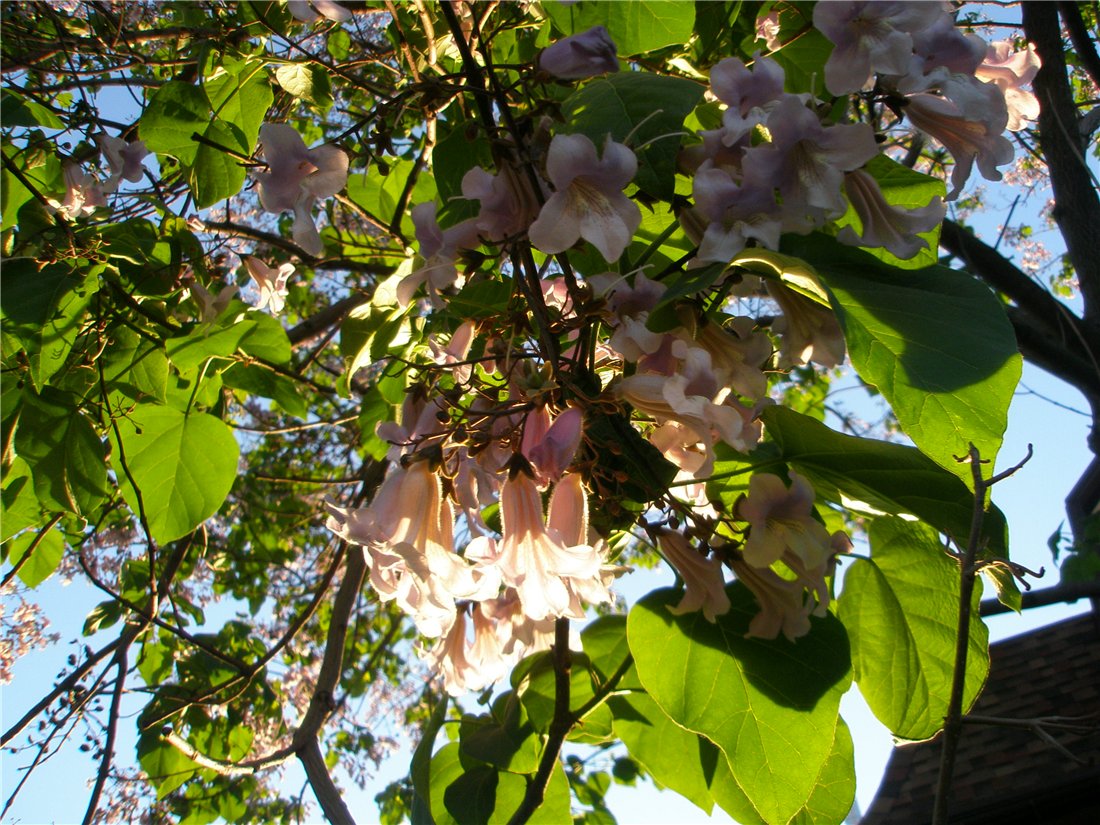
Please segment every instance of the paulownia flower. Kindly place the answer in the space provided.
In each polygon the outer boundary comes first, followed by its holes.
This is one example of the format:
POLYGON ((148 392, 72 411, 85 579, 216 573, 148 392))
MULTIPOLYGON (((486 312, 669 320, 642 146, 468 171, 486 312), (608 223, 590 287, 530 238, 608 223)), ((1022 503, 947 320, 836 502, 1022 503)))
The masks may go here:
POLYGON ((676 531, 662 530, 657 537, 662 554, 684 581, 685 591, 681 600, 675 607, 669 607, 669 611, 675 615, 702 610, 705 619, 714 624, 717 616, 727 613, 732 606, 726 593, 721 561, 713 557, 709 558, 691 546, 684 535, 676 531))
POLYGON ((975 73, 978 79, 994 83, 1003 93, 1008 111, 1007 130, 1017 131, 1023 128, 1027 120, 1036 120, 1039 114, 1039 104, 1034 94, 1021 87, 1031 83, 1041 65, 1041 61, 1030 43, 1024 51, 1014 52, 1010 41, 999 41, 989 45, 984 61, 979 65, 975 73))
POLYGON ((312 22, 324 17, 335 22, 346 22, 351 19, 351 12, 333 0, 291 0, 287 0, 288 10, 295 19, 301 22, 312 22))
POLYGON ((936 2, 909 2, 861 0, 846 0, 846 2, 824 2, 815 4, 813 11, 813 25, 835 45, 825 65, 825 86, 835 96, 858 91, 867 85, 875 72, 893 75, 904 75, 909 69, 913 46, 911 34, 932 26, 944 13, 942 5, 936 2))
POLYGON ((329 144, 307 149, 299 133, 289 125, 266 123, 261 126, 259 135, 264 158, 268 165, 268 171, 256 174, 261 205, 266 211, 278 213, 289 209, 294 211, 293 238, 310 255, 319 256, 325 251, 312 217, 313 205, 317 199, 332 197, 347 184, 349 162, 347 154, 338 147, 329 144))
MULTIPOLYGON (((908 97, 905 112, 914 127, 936 139, 948 149, 956 163, 951 176, 952 188, 947 197, 951 201, 962 191, 976 161, 980 172, 988 180, 999 181, 1002 176, 997 167, 1012 162, 1015 153, 1012 144, 1002 135, 1007 122, 1007 116, 995 123, 968 109, 966 116, 953 100, 922 92, 908 97)), ((990 90, 1000 98, 997 88, 989 85, 990 90)))
POLYGON ((96 139, 97 143, 109 166, 111 174, 103 186, 105 192, 115 192, 121 179, 136 183, 141 181, 144 173, 142 161, 150 153, 144 142, 140 140, 128 143, 121 138, 100 133, 96 139))
POLYGON ((619 70, 616 44, 612 40, 607 30, 602 26, 596 26, 582 33, 566 37, 549 46, 540 54, 538 62, 539 68, 559 78, 566 79, 581 79, 619 70))
POLYGON ((824 526, 813 518, 812 512, 815 495, 812 485, 797 473, 790 471, 790 488, 778 476, 768 473, 755 473, 750 480, 748 495, 737 503, 737 515, 749 523, 751 530, 743 549, 745 561, 752 566, 760 568, 768 567, 785 556, 788 551, 809 569, 825 563, 832 541, 824 526))
POLYGON ((846 173, 844 184, 847 195, 862 223, 862 234, 858 235, 851 226, 844 226, 836 236, 839 241, 852 246, 882 247, 901 259, 911 259, 929 244, 918 234, 930 231, 942 221, 947 210, 942 197, 936 196, 924 207, 908 209, 892 206, 886 200, 876 180, 862 169, 846 173))
POLYGON ((564 616, 582 618, 583 608, 578 615, 571 592, 562 578, 594 578, 600 574, 602 559, 597 549, 587 544, 566 545, 565 540, 581 518, 584 502, 577 499, 575 485, 558 485, 552 494, 548 521, 544 520, 541 498, 535 480, 520 470, 502 485, 500 495, 502 534, 496 553, 496 562, 505 584, 516 589, 526 615, 535 620, 564 616))
POLYGON ((295 272, 294 264, 287 263, 281 264, 276 271, 258 258, 249 255, 243 258, 246 269, 258 288, 261 297, 255 308, 260 309, 269 308, 273 314, 278 314, 283 310, 288 292, 286 285, 288 277, 295 272))
POLYGON ((578 407, 570 407, 560 413, 551 423, 549 411, 545 406, 529 413, 526 419, 521 449, 524 455, 531 463, 541 487, 545 487, 560 480, 573 459, 582 437, 583 413, 578 407))
POLYGON ((828 368, 837 366, 844 361, 846 349, 845 339, 835 312, 804 295, 773 279, 764 279, 767 291, 779 305, 783 315, 773 323, 772 328, 781 338, 780 362, 787 365, 802 366, 812 361, 828 368))
POLYGON ((606 138, 602 157, 597 157, 596 149, 589 137, 579 134, 559 135, 552 139, 546 162, 547 173, 555 189, 529 230, 530 242, 542 251, 551 254, 566 251, 581 238, 593 243, 607 262, 618 261, 641 223, 640 209, 621 192, 630 183, 637 171, 637 160, 630 148, 606 138))
POLYGON ((436 205, 433 201, 415 205, 411 212, 423 264, 406 277, 396 287, 396 297, 401 308, 406 307, 421 284, 426 284, 430 300, 434 306, 442 306, 440 292, 450 287, 463 285, 454 261, 460 248, 472 248, 478 245, 477 226, 473 219, 465 220, 445 230, 440 227, 436 219, 436 205))
POLYGON ((49 197, 48 202, 51 208, 68 220, 92 213, 96 208, 107 205, 103 190, 95 177, 87 173, 77 163, 67 163, 63 170, 63 178, 66 185, 66 193, 63 202, 49 197))

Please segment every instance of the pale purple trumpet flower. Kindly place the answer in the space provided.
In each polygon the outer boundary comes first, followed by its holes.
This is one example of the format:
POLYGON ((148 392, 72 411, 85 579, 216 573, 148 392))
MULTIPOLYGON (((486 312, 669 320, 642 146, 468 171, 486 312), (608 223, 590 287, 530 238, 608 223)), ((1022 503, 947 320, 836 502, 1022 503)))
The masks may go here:
MULTIPOLYGON (((999 181, 1002 176, 997 167, 1012 162, 1015 152, 1012 143, 1002 135, 1007 122, 1007 112, 1001 100, 1004 117, 992 124, 979 113, 975 116, 967 116, 951 99, 923 93, 909 96, 906 101, 905 113, 914 127, 939 141, 951 154, 955 164, 951 177, 952 187, 947 196, 948 201, 956 198, 966 183, 976 162, 981 175, 988 180, 999 181)), ((1001 93, 995 86, 985 84, 1000 99, 1001 93)))
POLYGON ((295 241, 307 254, 321 256, 325 248, 312 218, 312 209, 317 199, 333 197, 347 184, 349 163, 348 155, 338 147, 329 144, 307 149, 299 133, 289 125, 266 123, 261 126, 259 134, 264 158, 268 165, 268 171, 256 173, 261 205, 265 211, 277 213, 293 209, 294 219, 292 233, 295 241))
POLYGON ((95 140, 102 154, 106 158, 111 174, 103 184, 104 192, 111 193, 117 190, 120 180, 136 183, 142 180, 144 173, 143 160, 150 153, 144 142, 140 140, 128 143, 121 138, 100 133, 95 140))
POLYGON ((287 0, 288 11, 297 21, 309 23, 324 17, 332 21, 340 23, 346 22, 351 19, 351 12, 333 0, 287 0))
POLYGON ((96 208, 107 205, 103 190, 96 178, 82 169, 78 163, 66 163, 63 169, 63 177, 66 187, 65 200, 59 201, 53 198, 46 199, 50 208, 68 220, 74 220, 79 217, 93 213, 96 208))
POLYGON ((558 135, 551 140, 545 169, 556 190, 543 206, 538 216, 529 229, 530 242, 542 252, 553 254, 566 251, 582 237, 594 245, 608 263, 617 261, 631 241, 641 222, 641 209, 621 192, 633 179, 637 171, 637 158, 629 148, 608 138, 605 142, 602 157, 597 157, 595 145, 586 135, 558 135))
POLYGON ((287 282, 290 275, 294 273, 295 269, 294 265, 289 263, 281 264, 276 270, 254 256, 248 255, 243 258, 246 269, 260 293, 260 299, 255 308, 260 309, 269 308, 273 314, 279 314, 285 306, 285 300, 288 295, 287 282))
POLYGON ((878 2, 871 0, 847 0, 843 2, 824 2, 815 4, 813 11, 813 25, 835 45, 825 65, 825 86, 833 95, 843 95, 858 91, 869 84, 874 74, 903 75, 909 72, 913 50, 912 34, 931 27, 945 14, 943 4, 936 2, 878 2))
POLYGON ((658 535, 658 544, 662 555, 684 581, 685 591, 679 603, 667 609, 674 615, 701 611, 708 622, 715 623, 717 616, 726 614, 732 606, 725 590, 725 582, 721 560, 714 557, 708 557, 691 546, 685 536, 678 531, 662 530, 658 535))
POLYGON ((928 247, 927 241, 918 235, 932 230, 941 223, 946 213, 946 205, 941 197, 935 195, 925 207, 906 209, 890 205, 886 200, 875 178, 863 170, 855 170, 845 175, 845 191, 862 224, 862 232, 858 235, 851 226, 844 226, 836 237, 846 245, 883 248, 902 260, 910 259, 928 247))
POLYGON ((1007 130, 1016 132, 1023 128, 1028 120, 1037 120, 1039 113, 1039 103, 1033 93, 1021 87, 1031 83, 1042 64, 1031 43, 1022 51, 1013 51, 1010 41, 999 41, 989 45, 987 54, 975 73, 978 79, 995 84, 1003 93, 1008 113, 1007 130))
POLYGON ((396 295, 399 306, 403 308, 409 304, 420 285, 425 284, 433 306, 442 307, 441 291, 453 287, 461 287, 464 282, 458 271, 455 263, 459 249, 475 248, 479 243, 475 219, 465 220, 444 230, 439 225, 436 219, 436 203, 427 201, 413 207, 411 214, 423 263, 397 285, 396 295))
POLYGON ((549 46, 540 54, 538 62, 539 68, 558 78, 570 80, 587 78, 619 70, 617 48, 605 27, 596 26, 584 32, 566 37, 549 46))

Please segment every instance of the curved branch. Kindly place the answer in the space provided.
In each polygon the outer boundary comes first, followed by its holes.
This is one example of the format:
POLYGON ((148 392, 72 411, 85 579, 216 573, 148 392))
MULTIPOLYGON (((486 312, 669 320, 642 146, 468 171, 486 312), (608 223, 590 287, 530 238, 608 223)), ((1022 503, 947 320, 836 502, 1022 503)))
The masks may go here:
POLYGON ((1065 27, 1070 36, 1076 54, 1080 63, 1095 85, 1100 86, 1100 59, 1080 11, 1079 3, 1060 0, 1058 7, 1065 27))
POLYGON ((114 658, 117 669, 117 675, 108 716, 106 739, 104 745, 103 754, 83 821, 83 825, 91 825, 95 819, 103 789, 109 774, 115 749, 115 743, 120 712, 121 699, 124 691, 128 664, 127 654, 128 644, 119 648, 114 658))

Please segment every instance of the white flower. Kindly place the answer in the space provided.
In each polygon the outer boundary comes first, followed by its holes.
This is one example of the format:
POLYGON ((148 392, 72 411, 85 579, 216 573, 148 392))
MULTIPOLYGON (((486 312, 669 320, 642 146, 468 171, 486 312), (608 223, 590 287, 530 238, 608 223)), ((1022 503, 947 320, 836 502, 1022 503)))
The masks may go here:
POLYGON ((606 138, 602 158, 597 158, 595 146, 586 135, 555 135, 548 151, 546 170, 555 190, 528 231, 531 243, 541 251, 552 254, 565 251, 582 238, 593 244, 608 262, 618 261, 641 223, 640 209, 621 192, 632 180, 637 171, 637 160, 630 148, 606 138))
POLYGON ((659 546, 662 554, 684 581, 685 591, 681 601, 668 610, 675 615, 702 610, 705 619, 714 624, 717 616, 727 613, 732 606, 726 593, 721 561, 715 558, 708 558, 689 545, 688 541, 681 533, 669 530, 662 530, 658 537, 659 546))
POLYGON ((582 33, 566 37, 549 46, 540 54, 538 62, 539 68, 559 78, 566 79, 581 79, 619 70, 616 45, 612 40, 607 30, 602 26, 596 26, 582 33))
POLYGON ((301 22, 313 22, 323 16, 335 22, 346 22, 351 19, 351 12, 333 0, 287 0, 288 10, 295 19, 301 22))
POLYGON ((891 206, 885 199, 877 182, 870 174, 862 170, 855 170, 845 175, 845 191, 862 224, 862 234, 858 236, 851 226, 843 227, 836 238, 841 242, 852 246, 883 247, 902 260, 912 258, 929 245, 919 235, 936 227, 944 219, 946 207, 941 197, 935 195, 925 207, 909 209, 891 206))

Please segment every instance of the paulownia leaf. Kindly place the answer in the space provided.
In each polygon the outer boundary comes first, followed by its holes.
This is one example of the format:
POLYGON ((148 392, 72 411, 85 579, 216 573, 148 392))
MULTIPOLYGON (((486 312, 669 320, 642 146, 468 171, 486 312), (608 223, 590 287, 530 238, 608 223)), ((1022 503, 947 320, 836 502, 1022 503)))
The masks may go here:
POLYGON ((637 55, 674 45, 681 45, 690 40, 695 20, 695 4, 665 0, 635 0, 623 3, 584 0, 578 3, 544 2, 543 9, 548 13, 556 28, 567 35, 582 32, 597 25, 604 25, 615 42, 619 56, 637 55))
POLYGON ((707 737, 723 750, 738 785, 763 819, 770 823, 785 823, 803 808, 812 795, 816 779, 833 750, 840 698, 850 682, 850 657, 844 628, 832 615, 813 622, 812 632, 797 641, 746 639, 749 622, 760 609, 750 591, 738 582, 727 588, 733 608, 711 625, 699 613, 675 616, 668 610, 681 596, 673 589, 656 590, 637 603, 628 617, 628 638, 641 681, 660 708, 681 726, 707 737))
POLYGON ((197 412, 186 414, 169 407, 138 404, 129 415, 116 421, 121 439, 114 444, 113 462, 124 498, 135 513, 139 512, 138 489, 153 538, 162 543, 177 539, 191 531, 217 510, 225 500, 236 476, 239 453, 239 446, 231 431, 223 422, 211 415, 197 412), (135 491, 122 467, 123 455, 130 475, 137 487, 135 491))
POLYGON ((925 454, 972 486, 971 468, 955 459, 967 455, 971 442, 979 449, 982 459, 994 462, 1007 424, 1007 412, 1023 367, 1015 336, 1002 304, 988 288, 969 275, 939 265, 905 272, 887 266, 864 252, 819 234, 803 238, 788 235, 782 249, 812 263, 831 291, 853 366, 864 380, 878 388, 891 405, 903 430, 925 454))
MULTIPOLYGON (((851 638, 855 678, 872 711, 898 737, 911 740, 928 739, 942 728, 949 701, 956 642, 960 576, 957 562, 948 556, 934 531, 923 525, 894 518, 880 518, 871 523, 871 560, 857 559, 845 575, 839 611, 851 638)), ((964 712, 977 697, 988 673, 988 632, 978 613, 981 590, 979 581, 973 595, 964 697, 964 712)))
MULTIPOLYGON (((762 414, 768 434, 779 448, 781 459, 791 464, 811 481, 819 495, 857 511, 915 516, 962 543, 968 539, 974 503, 973 495, 957 477, 936 464, 917 449, 906 445, 844 435, 807 416, 775 405, 762 414)), ((1007 551, 1007 528, 1004 516, 995 506, 990 506, 984 521, 983 535, 991 552, 1003 556, 1007 551)))

